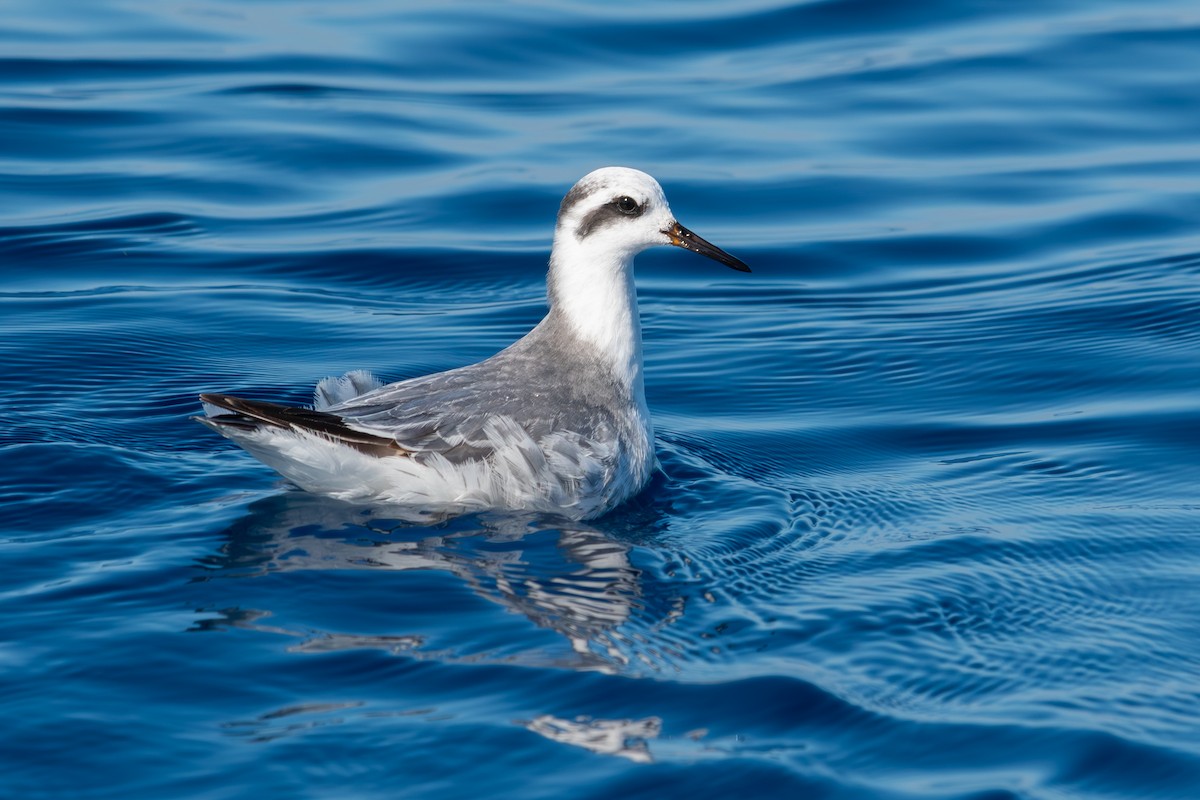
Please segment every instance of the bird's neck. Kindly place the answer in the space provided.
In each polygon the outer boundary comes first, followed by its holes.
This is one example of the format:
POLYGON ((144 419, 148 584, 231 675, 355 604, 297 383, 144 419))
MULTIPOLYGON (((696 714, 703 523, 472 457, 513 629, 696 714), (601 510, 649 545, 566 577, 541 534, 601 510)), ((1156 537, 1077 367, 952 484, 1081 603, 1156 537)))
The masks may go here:
POLYGON ((586 253, 575 242, 556 242, 550 261, 548 281, 548 299, 553 312, 558 313, 580 341, 594 350, 597 357, 607 362, 618 379, 627 385, 635 397, 644 402, 644 396, 640 321, 633 278, 633 254, 586 253))

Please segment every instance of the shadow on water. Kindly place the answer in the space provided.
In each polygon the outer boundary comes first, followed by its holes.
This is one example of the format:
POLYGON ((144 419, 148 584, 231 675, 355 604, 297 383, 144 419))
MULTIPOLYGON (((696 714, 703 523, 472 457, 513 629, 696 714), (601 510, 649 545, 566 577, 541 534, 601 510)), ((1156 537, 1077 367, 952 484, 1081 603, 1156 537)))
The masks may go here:
MULTIPOLYGON (((647 610, 641 582, 642 572, 632 563, 636 537, 662 521, 662 512, 647 500, 593 525, 541 515, 482 514, 443 519, 424 517, 401 507, 362 507, 297 491, 283 491, 250 504, 247 514, 225 529, 219 552, 200 561, 211 577, 256 578, 298 571, 379 572, 433 571, 452 576, 472 593, 563 637, 571 652, 558 666, 612 672, 626 668, 633 658, 660 669, 667 654, 634 643, 625 627, 636 615, 644 629, 647 610)), ((298 631, 265 623, 269 610, 223 609, 219 617, 198 621, 195 630, 233 626, 296 636, 303 640, 290 649, 295 652, 320 652, 374 647, 392 652, 411 651, 418 657, 425 642, 421 635, 298 631)), ((667 620, 673 611, 669 607, 649 614, 667 620)))
POLYGON ((662 470, 638 497, 603 518, 585 523, 550 516, 493 512, 445 518, 399 506, 358 506, 297 491, 284 491, 249 504, 246 515, 224 528, 217 552, 200 560, 204 581, 255 578, 236 590, 218 589, 194 629, 251 629, 298 637, 294 652, 374 648, 450 663, 479 660, 635 675, 687 672, 726 657, 733 635, 747 628, 734 611, 738 599, 719 588, 751 566, 770 572, 796 543, 796 509, 786 493, 723 468, 694 451, 694 443, 671 439, 660 448, 662 470), (430 597, 449 598, 431 609, 430 597), (527 621, 514 628, 514 614, 527 621))

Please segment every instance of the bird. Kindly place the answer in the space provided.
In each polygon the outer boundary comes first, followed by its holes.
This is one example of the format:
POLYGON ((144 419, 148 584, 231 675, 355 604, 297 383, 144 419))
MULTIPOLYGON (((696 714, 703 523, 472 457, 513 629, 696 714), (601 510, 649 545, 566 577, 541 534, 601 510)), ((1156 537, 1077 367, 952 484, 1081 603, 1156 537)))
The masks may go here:
POLYGON ((547 314, 529 333, 498 353, 478 363, 384 385, 363 369, 318 382, 312 407, 298 407, 216 393, 200 394, 205 414, 195 418, 237 444, 301 489, 351 502, 393 504, 447 516, 491 510, 547 513, 578 521, 603 516, 640 492, 656 468, 653 425, 645 397, 641 329, 634 282, 633 257, 650 247, 669 245, 689 250, 740 272, 751 272, 744 263, 676 221, 659 182, 645 172, 627 167, 605 167, 586 174, 567 192, 558 210, 547 275, 547 314))

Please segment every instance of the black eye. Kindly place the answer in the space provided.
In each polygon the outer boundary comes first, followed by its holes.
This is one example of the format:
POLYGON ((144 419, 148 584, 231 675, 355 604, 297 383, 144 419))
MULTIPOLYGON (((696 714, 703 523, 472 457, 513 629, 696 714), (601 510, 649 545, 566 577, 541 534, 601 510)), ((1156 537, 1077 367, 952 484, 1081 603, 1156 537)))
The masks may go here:
POLYGON ((632 215, 639 213, 640 209, 637 203, 633 198, 627 196, 623 196, 618 198, 614 201, 616 206, 622 213, 632 215))

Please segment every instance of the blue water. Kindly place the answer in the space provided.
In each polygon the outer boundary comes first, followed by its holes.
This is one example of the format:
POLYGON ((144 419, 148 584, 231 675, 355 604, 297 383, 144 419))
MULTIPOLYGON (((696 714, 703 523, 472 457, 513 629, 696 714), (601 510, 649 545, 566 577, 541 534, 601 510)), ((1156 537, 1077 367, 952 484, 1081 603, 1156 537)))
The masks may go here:
POLYGON ((1200 798, 1200 9, 1193 0, 978 2, 470 3, 14 0, 0 12, 0 559, 0 796, 19 798, 469 798, 473 797, 1200 798), (649 395, 663 472, 635 502, 592 524, 486 513, 424 527, 292 490, 253 459, 191 420, 201 390, 304 403, 317 379, 361 367, 393 380, 473 362, 509 344, 542 316, 544 269, 557 203, 578 176, 606 163, 639 167, 659 177, 681 222, 753 265, 748 276, 671 248, 638 259, 649 395))

